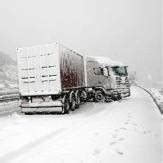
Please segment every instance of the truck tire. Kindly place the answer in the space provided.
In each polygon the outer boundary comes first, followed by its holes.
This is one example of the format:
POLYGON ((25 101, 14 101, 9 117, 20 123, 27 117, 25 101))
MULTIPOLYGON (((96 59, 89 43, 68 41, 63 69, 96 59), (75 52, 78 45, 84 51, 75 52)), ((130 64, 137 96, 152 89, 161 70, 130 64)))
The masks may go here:
POLYGON ((118 95, 118 100, 121 100, 122 98, 122 96, 120 92, 118 95))
POLYGON ((113 96, 113 100, 116 101, 118 101, 122 99, 122 97, 120 93, 118 93, 117 96, 113 96))
POLYGON ((70 108, 70 104, 69 99, 66 94, 63 98, 63 103, 62 110, 62 114, 69 114, 70 108))
POLYGON ((76 108, 80 108, 79 107, 81 103, 80 95, 80 91, 76 91, 75 95, 76 101, 76 108))
POLYGON ((94 97, 94 101, 97 102, 104 102, 105 100, 105 98, 104 93, 100 90, 95 90, 94 97))
POLYGON ((75 95, 74 93, 71 97, 70 108, 73 112, 76 108, 76 100, 75 95))
POLYGON ((80 98, 81 102, 86 102, 87 100, 87 92, 84 90, 83 89, 80 93, 80 98))

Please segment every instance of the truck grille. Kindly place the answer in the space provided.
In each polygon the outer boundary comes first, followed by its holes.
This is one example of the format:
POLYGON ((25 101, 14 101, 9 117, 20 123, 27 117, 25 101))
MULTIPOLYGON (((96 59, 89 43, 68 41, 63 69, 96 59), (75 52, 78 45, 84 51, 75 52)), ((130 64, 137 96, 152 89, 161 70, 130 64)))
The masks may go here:
POLYGON ((126 76, 125 80, 122 80, 121 77, 116 77, 116 80, 117 88, 129 87, 130 83, 129 85, 129 81, 127 77, 126 76))

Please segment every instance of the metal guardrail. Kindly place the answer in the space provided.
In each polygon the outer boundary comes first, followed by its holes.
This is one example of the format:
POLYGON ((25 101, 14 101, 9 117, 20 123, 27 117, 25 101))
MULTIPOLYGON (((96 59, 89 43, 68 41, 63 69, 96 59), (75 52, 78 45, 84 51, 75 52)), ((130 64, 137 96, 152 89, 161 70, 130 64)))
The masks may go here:
POLYGON ((136 86, 142 89, 149 94, 152 98, 154 102, 158 108, 161 114, 162 113, 163 115, 163 110, 159 104, 158 103, 156 99, 151 92, 147 89, 141 86, 137 85, 136 86))
POLYGON ((7 94, 0 94, 0 102, 4 102, 13 101, 19 100, 19 94, 17 93, 11 93, 7 94))
MULTIPOLYGON (((4 93, 0 93, 0 102, 6 102, 19 100, 19 94, 16 92, 6 92, 3 94, 4 93)), ((161 114, 162 112, 163 114, 163 109, 161 107, 158 103, 156 99, 151 92, 147 89, 139 85, 134 85, 137 87, 138 87, 142 89, 149 94, 158 108, 161 114)))

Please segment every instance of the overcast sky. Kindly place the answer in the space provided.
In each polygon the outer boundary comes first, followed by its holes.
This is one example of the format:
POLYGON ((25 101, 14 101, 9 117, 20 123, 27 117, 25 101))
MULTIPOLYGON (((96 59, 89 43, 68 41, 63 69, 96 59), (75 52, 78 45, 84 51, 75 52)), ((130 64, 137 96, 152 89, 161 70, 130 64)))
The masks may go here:
POLYGON ((17 47, 28 46, 55 42, 59 42, 68 47, 82 54, 88 55, 107 56, 115 60, 121 61, 128 65, 132 70, 136 70, 139 78, 142 80, 152 80, 156 81, 160 78, 161 68, 161 0, 43 0, 6 0, 4 1, 0 0, 0 50, 9 54, 12 58, 16 58, 15 49, 17 47))

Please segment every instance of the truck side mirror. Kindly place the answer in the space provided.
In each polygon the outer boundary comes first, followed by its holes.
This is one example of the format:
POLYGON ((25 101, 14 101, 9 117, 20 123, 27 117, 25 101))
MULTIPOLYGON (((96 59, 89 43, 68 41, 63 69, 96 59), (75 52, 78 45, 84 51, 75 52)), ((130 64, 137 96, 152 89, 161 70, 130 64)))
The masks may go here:
POLYGON ((108 71, 109 70, 105 67, 104 69, 103 67, 103 75, 107 77, 109 76, 108 71))

